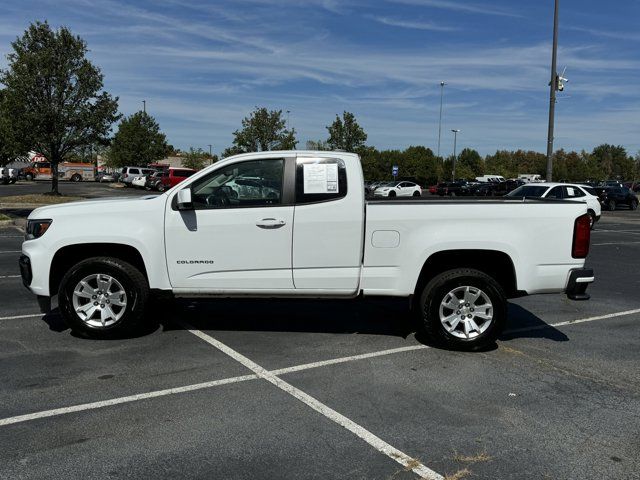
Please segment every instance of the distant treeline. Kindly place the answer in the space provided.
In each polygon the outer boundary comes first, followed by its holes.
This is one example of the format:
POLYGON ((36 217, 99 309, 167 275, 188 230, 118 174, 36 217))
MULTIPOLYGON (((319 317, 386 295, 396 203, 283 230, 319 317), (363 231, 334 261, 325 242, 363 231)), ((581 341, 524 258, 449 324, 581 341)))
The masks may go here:
MULTIPOLYGON (((553 160, 553 180, 577 181, 615 179, 632 181, 640 178, 640 153, 634 157, 627 154, 625 147, 603 144, 589 152, 583 151, 579 152, 559 150, 555 152, 553 160)), ((403 150, 378 150, 373 147, 360 147, 357 152, 361 155, 365 179, 370 180, 379 180, 392 179, 392 167, 396 164, 399 168, 398 178, 412 178, 423 184, 432 184, 442 180, 450 180, 452 171, 452 156, 443 160, 436 157, 431 149, 421 146, 413 146, 403 150)), ((515 151, 500 150, 483 158, 475 149, 465 148, 457 157, 455 179, 470 179, 487 174, 497 174, 509 178, 514 178, 521 174, 539 174, 545 177, 547 161, 545 154, 539 152, 519 150, 515 151)))

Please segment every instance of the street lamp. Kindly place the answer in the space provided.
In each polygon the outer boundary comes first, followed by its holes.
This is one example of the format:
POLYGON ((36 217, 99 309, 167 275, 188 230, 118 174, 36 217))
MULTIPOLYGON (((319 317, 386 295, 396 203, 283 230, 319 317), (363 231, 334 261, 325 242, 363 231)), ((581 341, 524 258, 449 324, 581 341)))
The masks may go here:
POLYGON ((547 151, 547 165, 546 180, 551 183, 552 179, 553 167, 552 165, 553 159, 554 125, 556 94, 559 85, 557 71, 557 58, 558 36, 559 4, 559 0, 555 0, 552 57, 550 91, 549 123, 548 128, 547 151))
POLYGON ((146 100, 142 100, 143 106, 143 112, 146 113, 146 100))
POLYGON ((290 110, 288 110, 286 111, 287 115, 287 121, 286 126, 288 130, 289 128, 289 124, 290 126, 289 122, 290 116, 290 110))
POLYGON ((454 148, 453 152, 452 173, 452 181, 455 181, 455 175, 456 157, 457 137, 457 135, 460 131, 460 129, 453 129, 451 130, 454 134, 454 148))
POLYGON ((212 149, 212 145, 210 144, 208 144, 210 157, 211 165, 213 162, 212 149))
POLYGON ((441 88, 440 109, 439 120, 439 124, 438 141, 437 156, 440 157, 441 134, 442 120, 443 102, 444 86, 447 84, 443 81, 441 81, 440 84, 441 88))

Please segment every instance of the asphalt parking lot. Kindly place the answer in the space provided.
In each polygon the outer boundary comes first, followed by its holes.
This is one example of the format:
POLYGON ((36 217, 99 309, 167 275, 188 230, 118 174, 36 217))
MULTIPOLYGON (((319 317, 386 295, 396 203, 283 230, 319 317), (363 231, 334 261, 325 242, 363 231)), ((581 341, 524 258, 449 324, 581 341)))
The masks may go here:
POLYGON ((561 295, 526 297, 511 301, 508 330, 493 350, 463 354, 429 347, 429 341, 416 335, 403 303, 379 299, 334 302, 267 300, 182 301, 161 312, 138 337, 104 341, 87 340, 70 334, 56 313, 39 316, 35 298, 22 286, 16 266, 23 232, 11 226, 0 230, 0 478, 128 478, 401 479, 408 478, 490 479, 640 479, 640 216, 637 211, 602 212, 604 216, 593 233, 589 265, 597 272, 590 302, 571 302, 561 295))

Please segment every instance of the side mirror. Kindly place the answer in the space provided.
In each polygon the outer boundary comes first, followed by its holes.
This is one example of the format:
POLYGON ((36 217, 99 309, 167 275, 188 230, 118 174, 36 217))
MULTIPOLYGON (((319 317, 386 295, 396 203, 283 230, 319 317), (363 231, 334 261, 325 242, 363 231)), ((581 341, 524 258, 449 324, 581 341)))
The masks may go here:
POLYGON ((191 188, 185 188, 177 192, 177 198, 176 205, 178 210, 193 210, 192 193, 191 188))

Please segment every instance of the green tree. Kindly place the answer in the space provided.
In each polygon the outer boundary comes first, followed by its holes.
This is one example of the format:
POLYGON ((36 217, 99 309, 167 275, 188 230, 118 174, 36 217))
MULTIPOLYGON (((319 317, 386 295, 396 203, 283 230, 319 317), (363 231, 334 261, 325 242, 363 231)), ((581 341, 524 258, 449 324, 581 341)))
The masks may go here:
POLYGON ((182 162, 182 166, 186 168, 190 168, 196 170, 202 169, 205 165, 209 163, 207 156, 202 149, 198 148, 196 151, 192 146, 189 151, 183 157, 182 162))
POLYGON ((354 152, 358 149, 363 146, 367 139, 367 135, 361 126, 357 122, 354 115, 352 113, 344 111, 342 119, 337 115, 335 120, 331 125, 326 127, 329 133, 329 137, 327 143, 332 150, 343 150, 349 152, 354 152))
POLYGON ((78 36, 74 36, 65 26, 53 31, 48 23, 37 22, 30 25, 23 35, 11 43, 12 51, 7 55, 8 69, 0 71, 0 82, 6 86, 4 91, 3 110, 11 120, 8 133, 12 145, 20 151, 36 150, 46 156, 52 164, 52 193, 58 194, 58 165, 67 155, 83 146, 106 143, 112 125, 119 117, 117 113, 117 99, 103 91, 103 76, 100 70, 86 58, 87 44, 78 36))
POLYGON ((463 171, 465 174, 462 178, 474 179, 475 177, 483 175, 484 171, 484 160, 476 150, 468 148, 464 148, 458 156, 456 163, 456 170, 460 169, 461 174, 463 171))
POLYGON ((604 177, 609 178, 625 179, 633 175, 633 159, 628 156, 626 150, 623 146, 616 146, 608 144, 603 144, 594 148, 591 155, 595 161, 604 177))
POLYGON ((326 141, 320 140, 317 141, 309 140, 306 143, 306 149, 308 150, 323 151, 331 150, 331 149, 326 141))
POLYGON ((263 107, 259 108, 257 108, 247 117, 242 120, 242 129, 236 130, 233 134, 234 136, 233 145, 225 150, 223 154, 224 157, 240 153, 274 150, 290 150, 295 149, 298 142, 295 137, 295 129, 286 129, 286 121, 282 115, 282 110, 274 110, 270 111, 263 107))
POLYGON ((10 129, 10 122, 4 103, 5 94, 4 90, 0 90, 0 166, 3 166, 12 161, 17 155, 17 153, 27 153, 25 152, 17 152, 11 138, 10 129))
POLYGON ((114 167, 135 166, 144 166, 166 157, 169 152, 169 147, 166 140, 166 136, 160 131, 160 127, 153 117, 145 112, 139 111, 121 120, 116 133, 111 143, 108 157, 110 166, 114 167))

